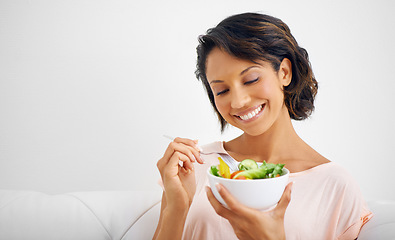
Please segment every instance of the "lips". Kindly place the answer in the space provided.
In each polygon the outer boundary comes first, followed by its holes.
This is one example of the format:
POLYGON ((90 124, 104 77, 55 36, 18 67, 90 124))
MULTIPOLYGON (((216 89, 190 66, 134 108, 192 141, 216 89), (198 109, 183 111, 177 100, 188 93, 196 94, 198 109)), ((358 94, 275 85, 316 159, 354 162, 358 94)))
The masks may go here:
POLYGON ((246 121, 251 119, 253 118, 261 112, 264 107, 264 105, 260 105, 254 109, 248 111, 248 112, 240 114, 241 115, 234 115, 236 116, 242 120, 246 121))

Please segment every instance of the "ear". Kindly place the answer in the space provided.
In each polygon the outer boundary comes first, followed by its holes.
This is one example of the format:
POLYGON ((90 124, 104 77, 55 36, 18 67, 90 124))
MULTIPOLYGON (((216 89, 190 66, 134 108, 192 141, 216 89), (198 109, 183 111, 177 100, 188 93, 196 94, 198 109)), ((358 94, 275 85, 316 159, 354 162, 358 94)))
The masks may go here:
POLYGON ((287 86, 291 83, 292 77, 292 64, 290 60, 286 58, 284 58, 281 63, 279 69, 278 74, 283 87, 287 86))

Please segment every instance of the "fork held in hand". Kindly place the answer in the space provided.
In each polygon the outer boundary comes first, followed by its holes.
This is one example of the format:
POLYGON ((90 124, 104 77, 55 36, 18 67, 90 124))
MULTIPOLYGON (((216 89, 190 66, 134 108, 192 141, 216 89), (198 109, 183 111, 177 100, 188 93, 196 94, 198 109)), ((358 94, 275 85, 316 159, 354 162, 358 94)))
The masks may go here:
MULTIPOLYGON (((220 156, 229 167, 232 171, 237 171, 238 169, 238 162, 235 160, 229 155, 225 153, 211 152, 205 152, 201 150, 200 151, 200 154, 205 155, 216 154, 220 155, 220 156)), ((167 138, 173 141, 175 138, 171 136, 167 135, 163 135, 163 137, 167 138)), ((199 145, 198 147, 199 149, 201 149, 199 145)))

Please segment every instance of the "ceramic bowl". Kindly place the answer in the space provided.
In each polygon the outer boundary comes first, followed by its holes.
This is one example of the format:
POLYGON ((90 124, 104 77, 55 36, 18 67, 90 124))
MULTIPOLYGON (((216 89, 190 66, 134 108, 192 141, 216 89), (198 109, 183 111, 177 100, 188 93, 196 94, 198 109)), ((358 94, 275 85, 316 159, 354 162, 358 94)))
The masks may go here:
POLYGON ((249 207, 260 210, 267 210, 273 207, 277 204, 281 197, 288 182, 289 176, 289 170, 283 167, 283 174, 279 177, 263 179, 244 180, 232 179, 228 179, 212 175, 210 168, 207 171, 210 187, 216 198, 219 202, 226 206, 225 202, 219 194, 217 190, 216 185, 218 183, 222 184, 240 203, 249 207))

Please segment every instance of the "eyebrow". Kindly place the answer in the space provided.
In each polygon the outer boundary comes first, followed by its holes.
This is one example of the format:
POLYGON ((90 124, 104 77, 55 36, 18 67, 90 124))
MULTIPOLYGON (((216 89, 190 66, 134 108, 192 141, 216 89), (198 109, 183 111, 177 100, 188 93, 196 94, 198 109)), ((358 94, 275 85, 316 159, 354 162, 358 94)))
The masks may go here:
MULTIPOLYGON (((260 66, 255 65, 253 66, 251 66, 247 68, 242 71, 241 71, 239 75, 241 76, 242 75, 252 68, 258 67, 260 66)), ((222 80, 213 80, 209 82, 209 84, 216 83, 221 83, 225 81, 222 80)))

